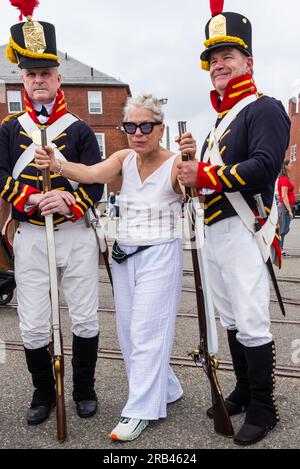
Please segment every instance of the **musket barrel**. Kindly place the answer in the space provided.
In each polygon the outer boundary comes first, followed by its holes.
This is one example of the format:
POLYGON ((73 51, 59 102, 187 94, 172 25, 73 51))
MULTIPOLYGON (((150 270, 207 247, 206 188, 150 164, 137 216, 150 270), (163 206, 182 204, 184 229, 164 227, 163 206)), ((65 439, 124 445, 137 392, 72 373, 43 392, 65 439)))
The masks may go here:
MULTIPOLYGON (((49 168, 47 169, 42 170, 43 186, 43 192, 46 193, 50 191, 51 189, 51 183, 50 172, 49 168)), ((47 133, 46 128, 41 128, 41 144, 44 150, 47 145, 47 133)))
MULTIPOLYGON (((179 121, 178 124, 179 135, 181 138, 183 134, 187 132, 187 125, 186 121, 179 121)), ((182 153, 182 161, 189 161, 191 158, 190 154, 186 153, 182 153)))

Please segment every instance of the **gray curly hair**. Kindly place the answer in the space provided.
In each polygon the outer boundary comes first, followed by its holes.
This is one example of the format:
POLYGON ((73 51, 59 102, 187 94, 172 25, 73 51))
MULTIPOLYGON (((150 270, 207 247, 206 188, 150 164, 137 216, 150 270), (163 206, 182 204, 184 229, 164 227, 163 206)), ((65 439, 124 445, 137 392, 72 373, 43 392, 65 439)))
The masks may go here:
POLYGON ((138 96, 130 98, 129 97, 127 101, 123 111, 124 121, 127 121, 129 113, 135 107, 139 108, 143 108, 148 110, 152 112, 155 120, 160 122, 164 122, 164 114, 162 110, 162 102, 151 94, 142 94, 138 96))

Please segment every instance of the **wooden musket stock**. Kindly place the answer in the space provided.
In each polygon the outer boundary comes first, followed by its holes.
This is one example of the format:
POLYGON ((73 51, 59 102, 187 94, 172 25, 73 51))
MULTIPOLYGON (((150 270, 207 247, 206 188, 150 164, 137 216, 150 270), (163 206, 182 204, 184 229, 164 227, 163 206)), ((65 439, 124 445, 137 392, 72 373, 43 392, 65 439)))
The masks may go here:
MULTIPOLYGON (((218 366, 218 362, 217 357, 211 356, 208 349, 207 328, 204 294, 202 286, 200 270, 196 245, 195 240, 195 219, 193 215, 192 225, 190 223, 190 234, 192 245, 191 249, 196 295, 197 303, 198 319, 200 335, 200 342, 199 349, 192 353, 195 362, 200 362, 208 378, 210 384, 213 410, 214 426, 216 432, 228 437, 233 437, 234 433, 231 421, 225 406, 224 400, 221 391, 216 374, 216 370, 218 366)), ((179 136, 181 137, 186 131, 186 122, 178 122, 179 136)), ((186 193, 189 198, 197 197, 195 189, 185 187, 186 193)), ((182 161, 189 161, 191 158, 188 153, 182 153, 182 161)))

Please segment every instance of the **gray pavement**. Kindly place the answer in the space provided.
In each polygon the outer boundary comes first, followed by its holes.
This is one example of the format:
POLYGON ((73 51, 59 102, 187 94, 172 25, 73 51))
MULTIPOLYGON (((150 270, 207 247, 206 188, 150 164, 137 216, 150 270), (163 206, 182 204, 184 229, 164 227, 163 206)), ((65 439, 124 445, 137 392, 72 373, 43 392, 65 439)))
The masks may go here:
MULTIPOLYGON (((224 448, 239 449, 232 441, 215 434, 212 422, 205 415, 206 408, 210 406, 209 387, 203 370, 175 365, 174 370, 181 381, 184 391, 184 397, 176 403, 169 406, 167 418, 151 424, 136 441, 121 444, 112 442, 107 436, 118 420, 127 395, 127 384, 123 361, 99 359, 97 364, 96 387, 99 399, 99 411, 92 419, 81 419, 77 416, 71 396, 71 368, 70 357, 66 355, 66 374, 65 379, 68 438, 65 444, 61 445, 56 440, 56 424, 54 411, 48 421, 37 427, 26 426, 25 417, 26 411, 31 399, 31 381, 27 371, 23 352, 7 351, 5 361, 0 349, 0 448, 91 448, 112 450, 129 449, 185 449, 224 448)), ((262 441, 252 448, 300 448, 300 431, 299 427, 300 407, 299 379, 277 378, 277 396, 282 422, 262 441)), ((297 348, 300 349, 300 325, 273 324, 273 332, 277 347, 277 360, 279 364, 300 367, 300 350, 295 349, 295 342, 299 341, 297 348)), ((174 347, 172 355, 185 356, 198 344, 197 318, 178 317, 174 347)), ((281 277, 291 277, 300 278, 300 218, 293 222, 291 233, 286 237, 286 251, 293 256, 285 259, 283 269, 276 274, 281 277)), ((8 308, 0 308, 0 340, 5 341, 20 341, 16 309, 8 308)), ((100 347, 106 349, 119 349, 115 325, 115 315, 111 312, 100 312, 101 338, 100 347)), ((284 296, 300 302, 299 284, 280 282, 284 296)), ((233 373, 218 371, 218 375, 224 396, 229 393, 234 383, 233 373)), ((113 308, 113 298, 108 284, 100 284, 101 308, 113 308)), ((190 293, 183 293, 180 311, 195 313, 195 296, 190 293)), ((218 321, 217 323, 220 343, 220 359, 226 360, 230 359, 225 334, 218 321)), ((62 317, 64 340, 66 346, 71 345, 70 323, 67 312, 63 310, 62 317)), ((300 320, 300 309, 298 305, 287 305, 287 320, 300 320)), ((271 303, 271 319, 281 319, 280 311, 276 303, 271 303)), ((233 419, 234 429, 238 430, 244 418, 236 415, 233 419)), ((184 286, 192 288, 193 278, 187 274, 184 278, 184 286)), ((191 269, 190 253, 185 252, 185 269, 191 269)), ((105 273, 101 270, 102 278, 106 278, 105 273)))

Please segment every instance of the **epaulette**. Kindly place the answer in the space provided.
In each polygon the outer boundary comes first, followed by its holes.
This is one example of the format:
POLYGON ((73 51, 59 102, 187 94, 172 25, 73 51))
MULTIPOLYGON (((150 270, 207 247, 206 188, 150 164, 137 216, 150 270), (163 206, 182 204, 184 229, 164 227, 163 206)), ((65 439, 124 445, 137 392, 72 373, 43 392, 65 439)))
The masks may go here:
POLYGON ((17 118, 26 112, 25 110, 17 113, 11 114, 10 114, 4 118, 1 122, 1 125, 9 121, 14 118, 17 118))

